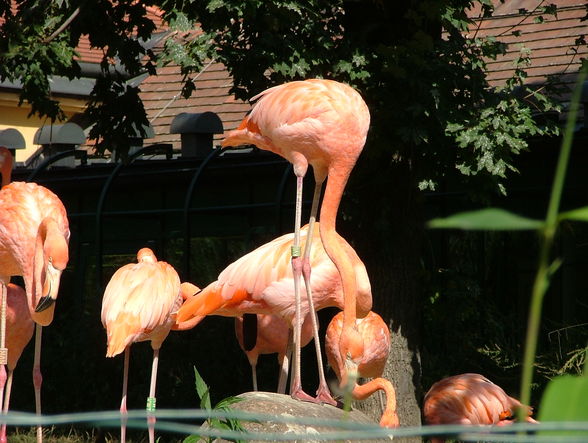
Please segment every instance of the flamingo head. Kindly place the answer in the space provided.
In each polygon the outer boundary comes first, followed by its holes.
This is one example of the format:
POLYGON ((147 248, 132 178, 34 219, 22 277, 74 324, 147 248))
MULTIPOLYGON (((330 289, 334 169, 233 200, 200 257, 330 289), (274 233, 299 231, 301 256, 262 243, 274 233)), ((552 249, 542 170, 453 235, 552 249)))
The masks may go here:
MULTIPOLYGON (((175 322, 171 330, 186 330, 191 329, 201 322, 204 318, 204 316, 199 316, 193 317, 186 321, 180 322, 177 321, 177 311, 171 314, 172 320, 173 318, 175 322)), ((180 286, 180 293, 183 303, 193 298, 197 294, 202 290, 195 285, 191 283, 187 282, 183 282, 180 286)))
POLYGON ((48 228, 44 236, 41 232, 41 237, 42 247, 37 248, 35 256, 35 286, 37 288, 38 301, 31 315, 34 321, 42 326, 50 324, 53 318, 55 304, 59 288, 61 274, 66 267, 69 259, 68 246, 69 230, 65 236, 55 229, 48 228), (38 288, 40 288, 40 295, 38 292, 38 288))
POLYGON ((362 336, 355 325, 348 327, 343 327, 339 343, 339 347, 341 359, 344 363, 344 370, 341 376, 340 384, 342 388, 352 390, 359 375, 358 368, 364 353, 364 345, 362 336))

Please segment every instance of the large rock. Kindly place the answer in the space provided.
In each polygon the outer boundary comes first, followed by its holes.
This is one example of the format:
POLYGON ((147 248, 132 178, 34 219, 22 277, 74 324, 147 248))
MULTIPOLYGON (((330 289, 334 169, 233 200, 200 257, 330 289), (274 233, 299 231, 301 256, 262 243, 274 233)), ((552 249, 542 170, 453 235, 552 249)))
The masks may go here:
MULTIPOLYGON (((300 418, 294 422, 287 423, 270 421, 246 422, 241 423, 246 430, 254 433, 275 434, 300 434, 305 436, 298 441, 311 442, 320 440, 321 433, 330 432, 345 432, 345 428, 334 426, 327 426, 304 422, 306 419, 343 420, 348 422, 373 425, 377 428, 378 424, 361 412, 354 409, 348 413, 339 408, 328 405, 322 405, 294 400, 288 395, 266 392, 248 392, 236 396, 243 400, 232 405, 230 409, 252 413, 282 417, 300 418)), ((385 442, 391 440, 384 438, 367 440, 361 439, 362 442, 385 442)), ((348 438, 342 441, 348 442, 357 441, 357 439, 348 438)), ((252 441, 268 441, 266 440, 247 440, 252 441)))

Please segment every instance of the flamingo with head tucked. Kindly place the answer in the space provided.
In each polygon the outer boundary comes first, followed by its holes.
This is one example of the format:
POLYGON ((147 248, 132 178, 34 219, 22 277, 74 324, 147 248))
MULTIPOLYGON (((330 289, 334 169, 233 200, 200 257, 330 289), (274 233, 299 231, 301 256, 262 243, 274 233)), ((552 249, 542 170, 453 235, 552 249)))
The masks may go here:
MULTIPOLYGON (((532 408, 521 404, 518 400, 510 396, 499 386, 493 383, 482 375, 474 373, 466 373, 445 378, 433 384, 425 396, 423 410, 425 422, 430 425, 456 424, 469 425, 506 425, 512 423, 512 419, 516 414, 517 409, 524 408, 527 414, 526 421, 532 423, 537 423, 531 416, 532 408)), ((433 443, 443 442, 444 439, 432 439, 433 443)))
MULTIPOLYGON (((127 412, 126 401, 130 347, 133 342, 150 341, 153 352, 152 369, 149 396, 147 402, 147 409, 150 413, 155 410, 155 393, 159 353, 162 344, 174 323, 172 315, 178 308, 182 301, 179 276, 173 267, 166 262, 158 261, 150 248, 141 248, 137 254, 137 263, 130 263, 118 269, 111 278, 105 290, 102 303, 101 319, 107 333, 107 357, 113 357, 124 351, 123 387, 120 411, 123 416, 121 420, 121 441, 124 443, 126 435, 126 422, 125 416, 127 412)), ((150 416, 148 420, 149 426, 149 442, 154 443, 154 432, 155 416, 150 416)))
POLYGON ((325 340, 325 348, 329 363, 340 381, 346 380, 354 385, 350 389, 352 397, 356 400, 363 400, 379 390, 383 391, 386 396, 386 405, 380 420, 380 425, 384 427, 399 427, 399 421, 396 410, 396 396, 395 391, 390 381, 382 377, 385 365, 389 354, 390 344, 390 333, 386 324, 380 316, 371 310, 364 318, 356 320, 358 330, 364 341, 364 353, 360 357, 356 375, 348 374, 349 368, 338 352, 338 345, 343 327, 343 312, 338 312, 328 325, 325 340), (357 376, 365 378, 374 378, 360 386, 356 381, 357 376))
MULTIPOLYGON (((0 171, 2 175, 2 187, 0 191, 0 287, 2 291, 3 309, 5 313, 6 288, 11 276, 22 276, 24 280, 29 312, 36 325, 35 352, 33 374, 37 414, 41 413, 41 391, 42 377, 40 367, 40 359, 42 327, 52 323, 61 275, 68 262, 69 225, 65 208, 60 199, 50 190, 34 183, 11 182, 11 175, 13 160, 10 151, 0 146, 0 171)), ((3 389, 6 381, 5 360, 0 365, 0 385, 3 389)), ((37 426, 37 440, 42 441, 42 428, 37 426)))
MULTIPOLYGON (((340 337, 339 350, 342 359, 355 366, 363 353, 363 345, 361 337, 355 326, 355 319, 366 314, 356 302, 357 288, 353 264, 345 250, 345 241, 336 233, 336 216, 343 192, 351 172, 365 144, 370 120, 369 110, 359 93, 348 85, 331 80, 312 79, 304 81, 294 81, 270 88, 252 98, 255 103, 251 111, 236 130, 229 133, 222 143, 223 147, 251 144, 282 156, 292 163, 297 180, 295 223, 295 239, 292 246, 292 265, 295 277, 293 281, 297 312, 294 331, 294 374, 290 393, 295 398, 311 401, 319 401, 336 404, 324 379, 320 380, 316 400, 302 391, 300 376, 300 332, 301 324, 299 282, 301 274, 304 279, 308 301, 313 311, 310 277, 311 269, 309 259, 311 242, 307 243, 304 253, 301 258, 300 238, 302 186, 309 164, 313 169, 316 184, 311 210, 309 228, 311 239, 323 182, 328 179, 320 212, 320 236, 326 251, 338 270, 343 288, 344 327, 340 337)), ((318 328, 315 321, 313 327, 315 340, 318 344, 318 328)))

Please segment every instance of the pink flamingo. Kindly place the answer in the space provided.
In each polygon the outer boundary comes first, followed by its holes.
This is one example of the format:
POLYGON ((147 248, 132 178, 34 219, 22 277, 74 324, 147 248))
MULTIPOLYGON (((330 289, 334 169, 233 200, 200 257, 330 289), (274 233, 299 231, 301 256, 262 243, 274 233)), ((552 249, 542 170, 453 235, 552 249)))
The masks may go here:
MULTIPOLYGON (((523 405, 516 399, 507 395, 503 389, 480 374, 466 373, 445 378, 433 384, 425 396, 423 410, 425 422, 430 425, 454 424, 471 425, 506 425, 511 423, 517 409, 525 408, 527 412, 526 422, 537 423, 531 416, 532 408, 523 405)), ((443 442, 443 439, 432 439, 433 443, 443 442)))
MULTIPOLYGON (((283 394, 285 393, 286 383, 288 372, 288 365, 291 349, 290 345, 292 340, 290 327, 282 318, 276 315, 256 314, 247 314, 254 315, 257 325, 255 344, 253 347, 247 347, 244 338, 244 317, 235 317, 235 331, 238 342, 241 348, 245 353, 248 359, 252 372, 253 391, 257 391, 258 389, 256 369, 259 355, 264 354, 278 354, 278 362, 280 369, 277 392, 283 394)), ((301 334, 301 346, 303 347, 307 345, 313 337, 312 324, 308 314, 303 323, 301 334)))
POLYGON ((399 427, 399 422, 396 410, 396 395, 392 384, 382 376, 389 352, 390 346, 390 333, 386 324, 379 315, 371 310, 364 318, 356 320, 359 332, 362 336, 364 341, 364 352, 359 361, 357 368, 357 374, 350 374, 349 371, 355 368, 348 368, 338 352, 338 346, 344 320, 342 311, 334 316, 328 326, 325 339, 325 348, 329 364, 333 368, 340 383, 353 383, 351 394, 355 400, 362 400, 368 397, 378 390, 382 390, 386 395, 386 405, 379 424, 384 427, 399 427), (374 377, 371 381, 361 385, 356 383, 357 376, 365 378, 374 377))
MULTIPOLYGON (((123 387, 121 405, 121 442, 125 443, 126 433, 126 406, 128 371, 131 343, 150 340, 153 351, 152 369, 149 396, 147 402, 147 410, 152 413, 155 409, 155 392, 159 354, 159 350, 174 323, 171 314, 177 310, 182 301, 179 276, 173 267, 166 262, 158 261, 150 248, 141 248, 137 254, 137 263, 132 263, 121 267, 114 273, 105 290, 102 303, 101 319, 107 333, 107 357, 113 357, 124 351, 123 387)), ((154 443, 154 431, 155 417, 151 416, 148 421, 149 425, 149 442, 154 443)))
MULTIPOLYGON (((295 234, 286 234, 271 241, 238 259, 222 271, 217 280, 185 300, 178 312, 176 329, 184 330, 194 327, 207 315, 216 315, 237 317, 247 313, 280 315, 294 330, 296 323, 297 311, 293 286, 294 272, 290 264, 290 251, 295 239, 295 234)), ((323 308, 334 306, 341 308, 344 304, 343 287, 339 272, 323 248, 317 232, 313 232, 316 245, 309 254, 309 261, 313 269, 313 278, 310 283, 314 302, 312 306, 305 300, 301 300, 300 308, 302 318, 323 308)), ((351 246, 343 240, 343 250, 352 263, 352 269, 355 276, 358 308, 365 312, 369 312, 372 304, 371 287, 365 266, 351 246)), ((320 385, 326 384, 318 340, 315 340, 320 385)), ((300 240, 303 247, 311 233, 306 225, 300 231, 300 240)))
MULTIPOLYGON (((8 412, 11 392, 13 373, 24 349, 31 339, 34 331, 34 323, 30 315, 25 291, 19 286, 9 283, 7 287, 6 336, 6 346, 8 350, 8 362, 7 364, 8 372, 2 412, 5 414, 8 412)), ((6 442, 6 424, 3 424, 0 433, 0 442, 6 442)))
MULTIPOLYGON (((34 364, 33 373, 37 414, 41 415, 41 394, 42 376, 40 366, 42 327, 52 323, 61 275, 68 262, 68 245, 70 234, 66 211, 60 199, 51 191, 34 183, 11 182, 11 174, 13 161, 11 153, 5 147, 0 147, 0 171, 2 175, 2 187, 0 191, 0 286, 2 292, 2 324, 5 325, 6 299, 6 288, 11 276, 22 276, 24 280, 29 312, 36 325, 34 364)), ((0 390, 3 390, 6 382, 5 327, 0 327, 0 348, 4 349, 0 363, 0 390)), ((42 441, 42 427, 37 426, 37 441, 42 441)))
MULTIPOLYGON (((345 241, 336 233, 336 217, 341 198, 351 172, 364 146, 370 122, 369 110, 358 92, 349 86, 332 80, 311 79, 304 81, 296 81, 269 88, 251 99, 256 103, 237 129, 229 133, 222 143, 223 147, 253 144, 262 149, 271 151, 285 158, 292 163, 297 180, 295 223, 295 239, 292 246, 291 261, 295 277, 293 281, 297 312, 294 331, 294 341, 295 349, 293 362, 294 372, 290 393, 293 398, 336 404, 325 381, 321 379, 315 400, 302 390, 300 376, 300 330, 302 323, 299 286, 300 275, 304 278, 308 301, 312 308, 313 297, 311 293, 310 272, 311 267, 309 261, 311 242, 307 243, 302 258, 300 244, 301 208, 303 179, 310 163, 313 169, 315 180, 315 188, 309 223, 310 239, 314 238, 312 233, 323 182, 328 179, 320 212, 320 236, 326 251, 338 270, 343 288, 344 329, 340 338, 340 355, 355 366, 362 353, 363 343, 355 325, 355 319, 366 314, 356 303, 357 287, 352 262, 346 252, 345 241)), ((314 342, 319 343, 317 325, 313 320, 314 342)))

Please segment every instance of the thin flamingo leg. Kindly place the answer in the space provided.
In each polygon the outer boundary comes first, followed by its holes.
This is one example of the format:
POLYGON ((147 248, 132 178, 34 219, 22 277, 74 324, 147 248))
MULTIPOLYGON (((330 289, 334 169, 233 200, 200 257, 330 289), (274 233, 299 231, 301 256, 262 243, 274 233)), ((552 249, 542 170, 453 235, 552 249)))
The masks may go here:
POLYGON ((278 356, 280 367, 280 371, 277 390, 277 393, 284 394, 286 389, 286 385, 289 371, 289 364, 291 359, 292 349, 292 343, 293 337, 292 330, 293 329, 289 328, 287 346, 284 354, 278 356))
POLYGON ((6 337, 6 322, 7 300, 7 287, 4 281, 0 281, 1 290, 0 321, 0 410, 3 410, 2 403, 4 396, 4 391, 7 378, 6 367, 8 360, 8 350, 5 343, 6 337))
MULTIPOLYGON (((8 412, 10 399, 12 382, 13 374, 13 370, 8 369, 8 373, 7 377, 6 388, 4 396, 4 400, 2 412, 5 414, 8 412)), ((0 432, 0 443, 7 443, 6 430, 6 425, 7 424, 3 423, 0 432)))
POLYGON ((319 335, 317 318, 312 293, 310 282, 311 275, 310 256, 315 223, 322 186, 324 179, 316 180, 311 210, 306 244, 302 261, 302 274, 305 284, 312 324, 319 378, 319 386, 316 393, 318 402, 327 403, 336 406, 337 402, 332 396, 328 387, 324 371, 319 335))
POLYGON ((125 443, 126 437, 127 410, 127 396, 128 378, 128 374, 130 355, 130 348, 128 345, 125 349, 124 358, 123 375, 123 379, 122 396, 120 409, 121 419, 121 443, 125 443))
POLYGON ((257 361, 255 361, 250 363, 252 374, 252 381, 253 391, 258 391, 257 373, 256 370, 257 365, 257 361))
POLYGON ((156 406, 156 399, 155 395, 156 389, 156 383, 158 366, 159 354, 159 349, 153 349, 153 357, 151 379, 149 396, 147 400, 148 425, 149 439, 149 443, 155 443, 155 429, 156 417, 150 413, 155 412, 156 406))
MULTIPOLYGON (((33 372, 33 381, 35 392, 36 413, 39 417, 42 415, 41 408, 41 397, 42 375, 40 366, 42 334, 42 326, 36 323, 35 344, 33 372)), ((42 426, 37 424, 36 434, 38 443, 42 443, 43 433, 42 426)))
POLYGON ((295 234, 292 249, 292 264, 294 285, 295 303, 294 341, 293 364, 293 373, 290 392, 291 397, 295 399, 312 402, 317 402, 314 398, 304 392, 301 385, 301 373, 300 369, 301 365, 301 328, 302 324, 301 311, 300 288, 300 278, 302 274, 303 263, 301 258, 300 243, 301 213, 302 200, 303 176, 297 176, 296 204, 295 217, 295 234))

